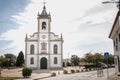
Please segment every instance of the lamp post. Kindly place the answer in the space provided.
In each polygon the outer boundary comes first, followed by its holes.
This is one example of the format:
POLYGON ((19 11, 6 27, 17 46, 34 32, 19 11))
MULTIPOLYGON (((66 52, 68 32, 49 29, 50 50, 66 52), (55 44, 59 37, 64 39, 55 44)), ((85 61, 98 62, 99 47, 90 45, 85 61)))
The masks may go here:
POLYGON ((116 3, 120 13, 120 0, 116 1, 112 0, 113 1, 108 1, 102 2, 103 4, 112 3, 116 3))

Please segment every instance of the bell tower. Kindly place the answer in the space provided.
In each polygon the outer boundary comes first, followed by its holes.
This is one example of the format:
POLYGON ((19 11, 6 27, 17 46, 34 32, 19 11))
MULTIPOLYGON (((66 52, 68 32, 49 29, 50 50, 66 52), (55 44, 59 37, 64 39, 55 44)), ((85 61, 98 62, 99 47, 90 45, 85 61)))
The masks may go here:
POLYGON ((40 15, 38 12, 38 18, 37 16, 38 22, 38 32, 50 32, 50 28, 51 18, 50 12, 49 15, 46 11, 45 2, 43 8, 43 9, 40 15))

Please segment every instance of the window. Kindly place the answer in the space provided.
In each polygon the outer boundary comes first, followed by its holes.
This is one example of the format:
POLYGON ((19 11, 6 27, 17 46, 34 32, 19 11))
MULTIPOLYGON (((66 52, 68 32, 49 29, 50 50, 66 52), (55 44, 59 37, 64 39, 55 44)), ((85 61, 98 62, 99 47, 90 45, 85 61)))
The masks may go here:
POLYGON ((116 37, 116 51, 118 51, 118 39, 116 37))
POLYGON ((42 22, 42 30, 45 29, 46 29, 46 22, 42 22))
POLYGON ((41 44, 41 50, 46 50, 46 43, 44 42, 42 43, 41 44))
POLYGON ((57 54, 57 48, 58 48, 56 44, 54 46, 54 54, 57 54))
POLYGON ((30 54, 34 54, 34 45, 31 45, 30 48, 30 54))
POLYGON ((54 60, 54 64, 57 64, 57 57, 55 57, 54 60))
POLYGON ((30 60, 30 64, 34 64, 34 59, 33 56, 30 60))

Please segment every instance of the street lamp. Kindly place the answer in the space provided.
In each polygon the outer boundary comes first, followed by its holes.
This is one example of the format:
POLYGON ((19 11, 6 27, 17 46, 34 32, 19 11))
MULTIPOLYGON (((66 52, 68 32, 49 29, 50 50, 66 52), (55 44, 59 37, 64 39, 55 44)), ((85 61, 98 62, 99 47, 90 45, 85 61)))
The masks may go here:
POLYGON ((120 0, 116 1, 114 0, 109 1, 102 2, 103 4, 112 3, 116 3, 119 10, 120 12, 120 0))

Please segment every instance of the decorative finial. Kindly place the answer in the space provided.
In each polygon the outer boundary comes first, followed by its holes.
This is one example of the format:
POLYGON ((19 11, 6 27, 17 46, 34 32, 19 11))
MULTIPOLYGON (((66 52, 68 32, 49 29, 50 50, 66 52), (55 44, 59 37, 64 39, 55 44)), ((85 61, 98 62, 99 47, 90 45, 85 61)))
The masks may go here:
POLYGON ((45 0, 44 0, 43 5, 44 3, 44 7, 46 3, 45 0))
POLYGON ((45 6, 46 3, 45 0, 44 1, 43 3, 44 5, 43 9, 46 9, 45 6))
POLYGON ((26 35, 26 41, 28 38, 26 33, 26 35))

